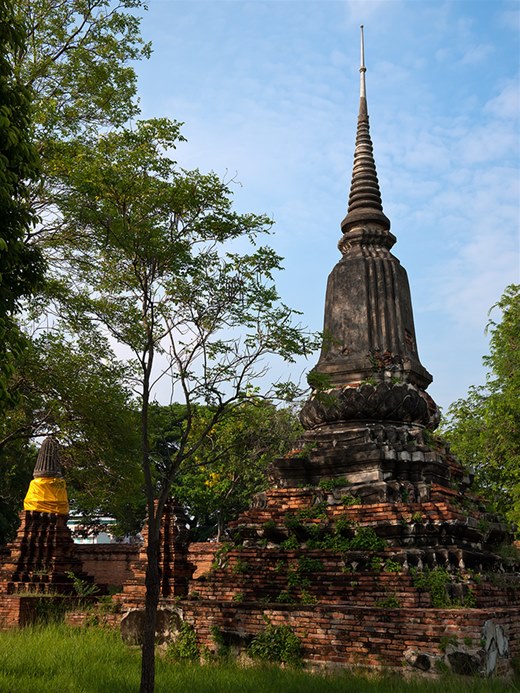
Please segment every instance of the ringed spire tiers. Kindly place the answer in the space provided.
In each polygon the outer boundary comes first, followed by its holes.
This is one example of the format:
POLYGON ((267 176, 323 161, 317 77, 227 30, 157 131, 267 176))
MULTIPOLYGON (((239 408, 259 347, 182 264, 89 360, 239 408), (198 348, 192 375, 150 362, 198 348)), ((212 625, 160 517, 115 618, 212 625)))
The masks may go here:
POLYGON ((379 224, 384 230, 389 231, 390 227, 390 221, 383 212, 382 201, 373 153, 373 147, 370 135, 368 111, 366 95, 366 81, 365 77, 366 69, 364 57, 364 40, 363 25, 361 28, 360 97, 354 162, 347 214, 341 225, 343 233, 347 233, 358 225, 374 222, 379 224))
POLYGON ((390 230, 390 220, 384 215, 370 136, 366 92, 363 26, 361 29, 360 100, 352 177, 347 215, 341 225, 343 234, 338 246, 343 256, 329 275, 325 303, 322 352, 314 370, 340 399, 330 407, 324 406, 319 397, 312 396, 302 410, 302 423, 308 428, 330 424, 334 421, 371 420, 399 420, 434 426, 437 419, 436 406, 425 392, 433 378, 420 362, 417 349, 411 298, 406 271, 390 250, 397 240, 390 230), (358 403, 367 398, 371 401, 365 406, 358 403))

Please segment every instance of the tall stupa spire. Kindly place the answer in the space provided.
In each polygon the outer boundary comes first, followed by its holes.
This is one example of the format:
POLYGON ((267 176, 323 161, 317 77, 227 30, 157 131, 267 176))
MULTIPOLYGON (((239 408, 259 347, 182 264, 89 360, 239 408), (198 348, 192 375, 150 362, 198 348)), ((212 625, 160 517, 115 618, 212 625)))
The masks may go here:
POLYGON ((343 234, 338 246, 343 256, 329 275, 324 314, 324 338, 321 354, 314 371, 323 376, 340 399, 332 408, 323 408, 319 399, 311 398, 302 412, 302 420, 307 427, 329 424, 339 416, 344 422, 360 419, 383 420, 390 417, 431 423, 433 414, 425 390, 433 378, 419 361, 410 292, 406 271, 390 250, 397 240, 390 230, 390 222, 383 211, 370 134, 366 92, 366 75, 363 27, 361 27, 360 99, 352 177, 347 215, 341 225, 343 234), (389 393, 394 404, 406 400, 407 406, 413 401, 423 413, 404 414, 394 410, 388 414, 380 398, 389 393), (371 383, 371 411, 361 406, 352 408, 345 402, 364 398, 368 391, 366 383, 371 383))
POLYGON ((364 54, 364 28, 362 24, 360 28, 361 32, 360 57, 360 100, 365 99, 365 108, 366 106, 366 83, 365 76, 366 70, 364 54))
POLYGON ((364 223, 376 222, 385 230, 390 230, 390 221, 384 214, 373 152, 373 147, 370 135, 368 111, 366 95, 366 71, 364 51, 364 39, 363 26, 361 26, 360 79, 360 99, 354 160, 347 215, 343 221, 341 227, 344 234, 349 232, 354 227, 364 223))

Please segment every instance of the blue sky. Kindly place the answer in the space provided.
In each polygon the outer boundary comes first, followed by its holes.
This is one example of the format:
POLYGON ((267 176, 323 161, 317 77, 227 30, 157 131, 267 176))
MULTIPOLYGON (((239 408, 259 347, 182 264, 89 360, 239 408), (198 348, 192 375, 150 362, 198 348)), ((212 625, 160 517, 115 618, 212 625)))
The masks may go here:
MULTIPOLYGON (((286 260, 277 284, 284 301, 303 312, 303 322, 313 330, 322 329, 326 277, 340 257, 336 246, 349 191, 359 94, 359 24, 365 25, 367 95, 376 163, 384 207, 398 241, 393 251, 407 270, 411 286, 421 363, 435 376, 429 392, 443 408, 466 393, 468 386, 485 381, 481 360, 489 345, 484 333, 488 310, 509 283, 519 282, 520 164, 520 4, 516 1, 340 0, 151 0, 141 28, 145 39, 153 41, 152 59, 137 66, 143 116, 165 116, 185 122, 186 143, 177 152, 178 163, 237 179, 235 198, 237 209, 268 214, 277 222, 268 241, 286 260)), ((318 360, 314 358, 283 373, 297 379, 318 360)))

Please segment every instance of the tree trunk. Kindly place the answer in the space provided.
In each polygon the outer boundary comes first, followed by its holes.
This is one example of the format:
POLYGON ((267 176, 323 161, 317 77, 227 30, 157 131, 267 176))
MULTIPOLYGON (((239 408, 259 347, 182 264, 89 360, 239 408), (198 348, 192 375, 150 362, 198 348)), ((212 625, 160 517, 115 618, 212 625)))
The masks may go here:
MULTIPOLYGON (((140 693, 154 693, 155 687, 155 637, 160 588, 159 563, 159 541, 155 527, 149 526, 147 556, 145 609, 145 618, 142 648, 140 693)), ((152 525, 156 524, 152 521, 152 525)))

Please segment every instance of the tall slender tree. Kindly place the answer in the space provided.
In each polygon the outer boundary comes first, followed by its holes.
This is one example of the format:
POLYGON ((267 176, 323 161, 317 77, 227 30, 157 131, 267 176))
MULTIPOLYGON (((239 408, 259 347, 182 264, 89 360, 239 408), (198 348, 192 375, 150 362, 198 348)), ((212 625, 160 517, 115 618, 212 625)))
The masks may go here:
POLYGON ((286 360, 307 352, 312 343, 294 323, 294 312, 280 301, 273 282, 273 273, 280 268, 280 258, 268 247, 255 245, 258 236, 268 230, 271 222, 264 216, 236 213, 232 208, 229 187, 214 175, 179 169, 168 155, 182 139, 178 123, 159 118, 101 135, 96 141, 77 140, 62 144, 66 152, 52 182, 64 221, 54 240, 64 252, 67 271, 62 275, 62 291, 71 321, 88 318, 94 327, 106 330, 127 352, 134 370, 132 382, 139 396, 142 471, 147 505, 149 535, 147 553, 145 616, 141 692, 154 691, 154 640, 159 591, 159 535, 163 510, 175 478, 204 444, 215 425, 232 410, 248 405, 253 381, 266 372, 264 357, 275 354, 286 360), (150 410, 157 381, 168 378, 168 388, 185 407, 177 444, 159 461, 151 444, 150 410), (210 415, 197 432, 194 428, 197 405, 207 405, 210 415))
POLYGON ((42 278, 43 264, 40 252, 26 243, 26 237, 36 220, 29 198, 30 183, 37 179, 39 171, 37 151, 32 142, 31 103, 31 89, 19 81, 14 64, 14 55, 25 48, 27 39, 23 23, 17 18, 11 0, 0 0, 0 415, 4 411, 9 399, 7 384, 17 354, 23 346, 23 339, 14 320, 14 315, 19 309, 21 299, 30 296, 42 278))

